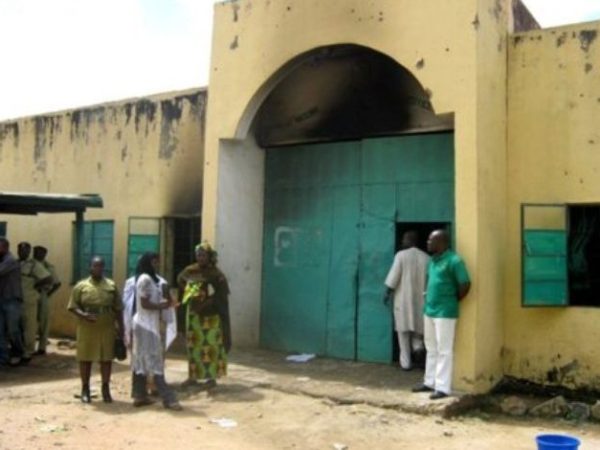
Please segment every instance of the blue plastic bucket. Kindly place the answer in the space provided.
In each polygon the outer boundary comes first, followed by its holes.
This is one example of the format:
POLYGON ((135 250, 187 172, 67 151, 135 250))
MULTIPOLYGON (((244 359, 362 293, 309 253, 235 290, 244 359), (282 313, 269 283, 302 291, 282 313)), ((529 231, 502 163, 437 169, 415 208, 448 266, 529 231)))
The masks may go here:
POLYGON ((546 434, 544 435, 539 435, 535 438, 538 446, 538 450, 577 450, 581 442, 577 438, 565 435, 546 434))

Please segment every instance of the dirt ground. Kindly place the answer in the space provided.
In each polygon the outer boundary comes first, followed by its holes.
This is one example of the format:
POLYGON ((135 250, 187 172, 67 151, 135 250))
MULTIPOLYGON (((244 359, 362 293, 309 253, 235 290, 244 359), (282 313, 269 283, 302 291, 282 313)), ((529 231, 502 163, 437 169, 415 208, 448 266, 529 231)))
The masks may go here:
MULTIPOLYGON (((80 389, 72 350, 58 350, 53 346, 51 355, 35 359, 30 366, 0 372, 0 449, 7 449, 171 449, 349 449, 536 449, 534 437, 539 433, 556 432, 576 435, 583 440, 582 450, 600 449, 600 427, 592 424, 576 426, 564 422, 520 421, 501 418, 465 418, 446 420, 434 412, 425 415, 408 413, 389 399, 393 394, 390 377, 402 377, 403 373, 393 368, 322 360, 300 365, 287 364, 279 354, 239 352, 232 354, 229 375, 212 393, 178 390, 184 412, 171 412, 163 409, 160 403, 144 408, 133 408, 130 399, 130 374, 126 364, 116 364, 112 387, 115 403, 106 405, 97 399, 90 405, 81 404, 74 396, 80 389), (211 421, 220 418, 232 419, 237 426, 224 429, 211 421), (361 398, 379 398, 387 397, 389 403, 363 402, 361 398), (360 373, 376 373, 367 379, 360 373), (357 378, 365 382, 357 386, 357 378)), ((178 357, 167 360, 167 379, 175 386, 185 379, 185 361, 178 357)), ((403 391, 398 400, 418 398, 418 403, 429 403, 425 397, 403 391)), ((100 382, 96 374, 92 383, 97 391, 100 382)), ((406 385, 420 375, 411 374, 406 385)))

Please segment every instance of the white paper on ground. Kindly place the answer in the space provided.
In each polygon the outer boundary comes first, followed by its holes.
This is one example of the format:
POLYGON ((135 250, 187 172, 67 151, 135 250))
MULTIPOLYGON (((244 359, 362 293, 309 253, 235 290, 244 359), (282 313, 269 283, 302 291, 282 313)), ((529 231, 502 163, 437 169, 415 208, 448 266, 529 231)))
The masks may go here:
POLYGON ((296 355, 290 355, 286 357, 286 360, 292 362, 305 363, 315 358, 317 356, 314 354, 298 354, 296 355))
POLYGON ((235 420, 227 418, 216 418, 210 420, 210 423, 218 425, 219 427, 226 428, 232 428, 237 427, 237 423, 235 420))

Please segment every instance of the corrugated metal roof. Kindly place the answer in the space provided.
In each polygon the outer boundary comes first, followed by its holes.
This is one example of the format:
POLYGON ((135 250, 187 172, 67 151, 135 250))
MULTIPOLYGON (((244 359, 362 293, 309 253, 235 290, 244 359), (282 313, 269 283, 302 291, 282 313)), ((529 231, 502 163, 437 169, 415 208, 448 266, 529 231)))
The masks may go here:
POLYGON ((36 193, 10 192, 0 192, 0 214, 14 214, 35 215, 39 213, 55 213, 82 212, 89 208, 103 208, 103 199, 97 194, 58 194, 36 193))

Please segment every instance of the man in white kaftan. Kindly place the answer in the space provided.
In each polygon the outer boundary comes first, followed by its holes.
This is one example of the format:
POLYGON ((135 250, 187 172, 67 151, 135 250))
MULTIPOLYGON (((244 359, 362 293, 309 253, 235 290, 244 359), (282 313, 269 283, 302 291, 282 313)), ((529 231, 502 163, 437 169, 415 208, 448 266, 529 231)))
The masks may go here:
POLYGON ((409 231, 402 236, 402 250, 395 255, 394 262, 384 283, 388 287, 387 299, 393 294, 393 305, 395 324, 395 328, 397 332, 400 351, 400 365, 403 370, 410 370, 412 366, 412 352, 424 351, 423 338, 423 322, 424 294, 426 283, 426 275, 429 256, 424 252, 416 247, 418 239, 417 232, 409 231))

